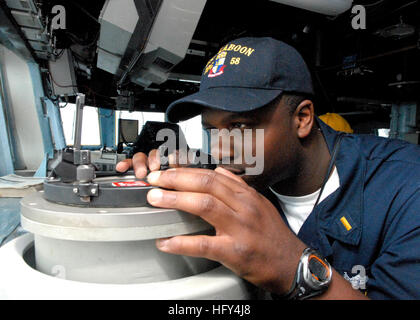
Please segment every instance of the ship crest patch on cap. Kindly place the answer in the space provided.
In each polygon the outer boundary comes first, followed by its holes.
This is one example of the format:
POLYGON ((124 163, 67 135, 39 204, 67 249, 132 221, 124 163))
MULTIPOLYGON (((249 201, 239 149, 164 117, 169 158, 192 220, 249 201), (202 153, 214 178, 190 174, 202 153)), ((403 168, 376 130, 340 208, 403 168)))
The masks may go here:
POLYGON ((213 78, 211 77, 216 77, 222 74, 223 74, 225 67, 226 67, 225 62, 227 54, 227 52, 223 50, 219 52, 214 60, 206 69, 207 71, 207 68, 211 70, 210 71, 208 77, 213 78))
POLYGON ((223 74, 226 66, 226 63, 230 63, 232 65, 239 65, 241 60, 240 56, 243 55, 250 57, 253 54, 255 50, 251 48, 245 46, 233 44, 228 44, 220 49, 217 55, 216 55, 206 64, 204 75, 208 73, 208 77, 211 78, 216 77, 223 74), (233 57, 227 62, 226 60, 228 51, 238 52, 238 56, 233 57))

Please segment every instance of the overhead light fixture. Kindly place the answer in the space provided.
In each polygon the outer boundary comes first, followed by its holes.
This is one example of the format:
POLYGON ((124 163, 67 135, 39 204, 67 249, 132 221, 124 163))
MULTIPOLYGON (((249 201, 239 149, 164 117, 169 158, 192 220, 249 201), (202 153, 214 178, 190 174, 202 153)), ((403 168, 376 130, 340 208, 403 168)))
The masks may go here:
POLYGON ((375 34, 384 38, 399 39, 405 38, 410 36, 414 34, 416 30, 414 26, 404 23, 402 17, 400 19, 400 23, 385 28, 377 31, 376 30, 375 34))

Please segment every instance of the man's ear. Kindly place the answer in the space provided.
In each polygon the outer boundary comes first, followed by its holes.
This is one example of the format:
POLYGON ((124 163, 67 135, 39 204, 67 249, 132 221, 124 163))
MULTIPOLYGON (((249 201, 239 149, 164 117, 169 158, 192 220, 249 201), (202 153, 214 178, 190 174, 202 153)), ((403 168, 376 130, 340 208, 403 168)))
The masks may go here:
POLYGON ((300 139, 306 138, 310 133, 312 129, 314 123, 314 119, 315 115, 313 102, 310 100, 303 100, 296 109, 294 113, 294 120, 297 134, 300 139))

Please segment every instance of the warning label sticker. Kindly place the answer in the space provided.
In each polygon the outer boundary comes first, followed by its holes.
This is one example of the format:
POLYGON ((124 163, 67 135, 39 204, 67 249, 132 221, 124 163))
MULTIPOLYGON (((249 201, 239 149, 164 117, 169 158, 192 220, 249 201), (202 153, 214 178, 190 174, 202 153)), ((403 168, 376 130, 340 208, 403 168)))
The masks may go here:
POLYGON ((142 181, 125 181, 121 182, 113 182, 112 185, 114 187, 146 187, 151 185, 146 182, 142 181))

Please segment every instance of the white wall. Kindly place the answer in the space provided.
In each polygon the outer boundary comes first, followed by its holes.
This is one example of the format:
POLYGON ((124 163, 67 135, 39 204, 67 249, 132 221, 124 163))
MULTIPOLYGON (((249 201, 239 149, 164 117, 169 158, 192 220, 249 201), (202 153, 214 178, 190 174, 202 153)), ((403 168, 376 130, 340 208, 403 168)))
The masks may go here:
MULTIPOLYGON (((14 136, 18 145, 18 156, 25 167, 29 170, 37 170, 42 161, 44 154, 41 131, 36 111, 32 83, 27 63, 22 59, 4 46, 0 45, 0 56, 1 64, 5 78, 5 84, 8 97, 9 105, 14 121, 15 129, 14 136)), ((20 170, 25 168, 16 168, 20 170)))
MULTIPOLYGON (((82 132, 81 144, 90 146, 95 145, 101 145, 98 112, 98 108, 93 107, 85 105, 83 109, 82 132)), ((63 132, 65 137, 66 145, 71 146, 74 144, 74 134, 76 111, 76 104, 66 103, 61 103, 61 107, 60 111, 61 115, 63 128, 63 132)))

